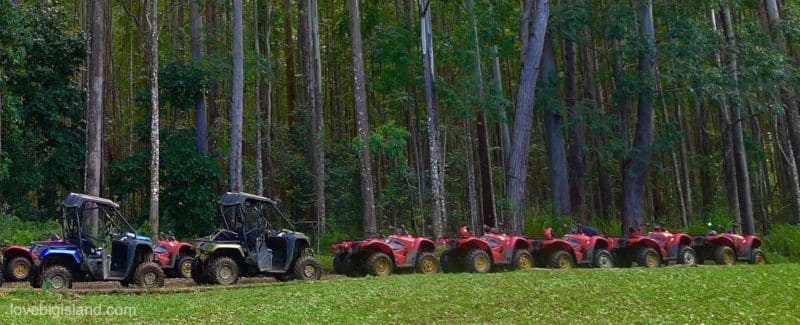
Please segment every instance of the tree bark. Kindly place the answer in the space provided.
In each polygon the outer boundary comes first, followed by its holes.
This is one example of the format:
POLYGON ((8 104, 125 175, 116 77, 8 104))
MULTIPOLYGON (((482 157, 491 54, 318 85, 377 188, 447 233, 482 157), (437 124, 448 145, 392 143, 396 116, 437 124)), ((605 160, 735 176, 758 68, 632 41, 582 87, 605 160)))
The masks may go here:
POLYGON ((571 40, 565 39, 563 43, 563 57, 565 80, 565 99, 567 115, 573 125, 569 128, 568 163, 570 201, 571 205, 570 212, 574 214, 581 222, 586 222, 587 212, 585 198, 586 194, 585 185, 585 159, 584 155, 585 137, 585 130, 582 115, 576 105, 578 94, 575 42, 571 40))
POLYGON ((283 27, 284 31, 284 45, 286 85, 287 111, 287 119, 290 126, 294 124, 296 116, 295 114, 296 104, 296 93, 297 91, 295 69, 295 56, 294 43, 291 18, 291 0, 283 0, 283 4, 285 12, 284 15, 283 27))
POLYGON ((428 128, 431 183, 433 202, 433 234, 435 239, 441 238, 443 234, 443 228, 447 225, 445 200, 443 164, 437 114, 437 104, 435 88, 435 73, 430 6, 431 0, 418 0, 419 11, 420 15, 423 70, 425 98, 428 128))
POLYGON ((475 170, 473 146, 473 139, 470 120, 468 119, 463 119, 463 124, 465 139, 465 156, 467 175, 467 199, 469 207, 471 229, 478 229, 478 210, 475 175, 475 170))
POLYGON ((544 45, 541 63, 541 75, 540 86, 543 92, 544 101, 546 137, 551 181, 551 192, 555 214, 560 217, 568 217, 572 210, 570 202, 570 192, 564 136, 562 132, 563 118, 560 106, 555 105, 555 101, 546 99, 548 97, 556 97, 558 80, 556 66, 555 51, 548 37, 544 45))
POLYGON ((637 120, 632 153, 626 164, 623 176, 623 191, 622 232, 626 237, 631 229, 639 229, 643 220, 644 208, 645 188, 651 160, 654 131, 653 93, 655 76, 655 31, 652 13, 652 0, 641 0, 639 12, 640 36, 644 45, 639 54, 639 78, 641 83, 637 111, 637 120))
POLYGON ((479 99, 479 111, 477 115, 477 121, 476 125, 478 142, 478 149, 479 167, 482 187, 481 191, 482 210, 483 218, 493 223, 496 218, 495 194, 494 194, 491 158, 489 152, 489 137, 487 129, 486 98, 486 93, 483 81, 480 45, 480 42, 474 8, 474 0, 467 0, 467 7, 470 17, 470 21, 474 50, 474 65, 473 72, 479 99))
MULTIPOLYGON (((516 106, 507 182, 507 193, 511 206, 511 234, 521 234, 524 228, 524 222, 527 192, 527 171, 532 122, 532 115, 536 84, 540 66, 550 8, 550 0, 536 0, 535 10, 529 13, 534 19, 523 19, 521 35, 525 44, 516 101, 516 106)), ((534 8, 533 4, 525 7, 534 8)), ((527 3, 535 0, 526 0, 527 3)))
POLYGON ((242 171, 242 147, 243 99, 244 92, 243 43, 242 16, 242 0, 233 0, 233 57, 232 96, 232 103, 230 116, 231 122, 229 169, 229 183, 230 191, 235 192, 239 192, 243 191, 242 171))
MULTIPOLYGON (((254 93, 255 97, 256 123, 256 145, 255 149, 256 153, 256 167, 257 187, 256 191, 257 195, 264 196, 263 152, 263 112, 261 106, 261 96, 262 92, 261 85, 261 76, 260 71, 256 68, 255 85, 255 89, 254 93)), ((258 62, 261 58, 261 52, 259 38, 260 38, 259 21, 258 0, 253 0, 253 6, 254 14, 253 19, 254 37, 254 46, 256 58, 256 67, 258 67, 258 62)), ((264 0, 268 2, 270 0, 264 0)))
MULTIPOLYGON (((84 191, 88 195, 100 196, 101 191, 103 159, 102 155, 103 133, 103 112, 105 77, 104 71, 106 52, 104 37, 105 33, 105 25, 104 1, 92 0, 90 11, 91 18, 89 41, 89 90, 86 117, 87 122, 86 147, 86 157, 84 191)), ((97 232, 99 223, 97 210, 93 210, 85 220, 87 227, 92 234, 97 232)))
POLYGON ((320 233, 325 233, 325 182, 324 159, 324 130, 323 111, 321 93, 321 67, 319 45, 318 22, 318 12, 316 0, 302 0, 299 4, 299 20, 300 27, 301 55, 304 85, 304 102, 310 113, 310 147, 312 175, 314 194, 314 212, 320 233))
POLYGON ((274 166, 272 158, 272 134, 273 112, 273 79, 276 78, 275 70, 275 66, 272 62, 271 37, 272 19, 272 0, 266 0, 265 7, 265 32, 265 59, 270 65, 269 71, 270 73, 267 79, 266 94, 266 111, 264 115, 266 118, 264 134, 266 150, 265 164, 267 179, 265 193, 269 196, 273 196, 274 186, 274 166))
POLYGON ((741 227, 743 234, 748 235, 755 233, 751 190, 746 151, 744 140, 740 97, 739 99, 738 70, 736 51, 736 42, 734 37, 733 26, 730 8, 723 4, 721 9, 723 20, 723 29, 727 47, 728 66, 731 77, 731 94, 729 97, 733 131, 733 137, 734 159, 740 211, 741 215, 741 227))
POLYGON ((377 233, 377 229, 374 199, 374 188, 372 174, 371 158, 369 144, 369 125, 366 92, 364 74, 364 68, 361 32, 361 21, 359 0, 348 0, 350 15, 350 21, 351 43, 353 58, 354 97, 355 101, 357 132, 359 144, 359 157, 361 168, 361 191, 363 203, 363 228, 366 236, 377 233))
MULTIPOLYGON (((198 152, 204 155, 208 155, 208 125, 206 109, 205 96, 204 92, 196 95, 195 104, 195 115, 196 143, 198 152)), ((202 57, 203 53, 202 48, 202 21, 198 1, 190 0, 190 32, 191 34, 190 45, 193 64, 199 64, 198 62, 202 57)))
POLYGON ((160 188, 159 181, 160 162, 159 157, 160 146, 159 123, 159 100, 158 73, 159 69, 158 64, 158 45, 159 33, 157 19, 158 0, 150 0, 150 16, 148 21, 150 34, 150 52, 149 50, 151 104, 151 134, 150 138, 151 144, 150 189, 150 198, 149 219, 151 230, 151 238, 157 239, 159 232, 159 192, 160 188))

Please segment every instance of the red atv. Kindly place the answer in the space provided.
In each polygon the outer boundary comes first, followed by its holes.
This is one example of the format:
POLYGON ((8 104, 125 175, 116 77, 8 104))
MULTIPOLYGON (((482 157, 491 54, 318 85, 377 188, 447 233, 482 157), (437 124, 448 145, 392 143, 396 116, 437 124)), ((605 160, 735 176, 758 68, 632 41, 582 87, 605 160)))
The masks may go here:
POLYGON ((451 272, 466 271, 476 273, 485 273, 490 271, 493 266, 500 267, 510 267, 514 269, 529 269, 534 266, 533 257, 529 251, 531 244, 523 237, 507 235, 495 228, 483 227, 484 235, 479 238, 474 236, 466 225, 459 228, 459 239, 450 239, 448 243, 449 249, 442 254, 441 259, 443 272, 451 272))
POLYGON ((713 259, 716 264, 733 265, 738 261, 745 261, 751 264, 766 264, 767 260, 765 254, 760 248, 762 242, 759 237, 752 235, 740 235, 735 233, 735 225, 719 234, 715 230, 711 230, 702 236, 695 236, 693 244, 694 248, 698 253, 698 263, 702 264, 707 259, 713 259))
POLYGON ((439 272, 439 261, 433 252, 436 247, 434 241, 428 238, 412 236, 402 227, 397 227, 394 234, 385 238, 358 240, 350 240, 334 243, 329 246, 335 253, 333 264, 335 273, 351 276, 357 276, 368 274, 375 276, 388 276, 397 269, 414 269, 417 273, 430 274, 439 272))
POLYGON ((172 234, 164 236, 159 236, 166 239, 160 241, 153 251, 156 260, 165 272, 167 276, 177 278, 191 278, 191 268, 196 252, 192 244, 184 242, 178 241, 172 234))
POLYGON ((4 262, 2 275, 3 274, 6 281, 13 282, 20 282, 28 280, 38 259, 31 251, 30 247, 20 246, 8 246, 0 248, 0 253, 4 262))
POLYGON ((554 238, 551 228, 544 228, 544 238, 532 238, 528 240, 532 248, 533 255, 539 265, 562 269, 569 269, 578 265, 602 268, 609 268, 614 266, 614 260, 611 252, 615 250, 615 241, 603 236, 599 236, 597 231, 593 228, 581 225, 572 227, 569 233, 560 238, 554 238))
POLYGON ((691 246, 692 240, 690 236, 684 233, 672 233, 666 230, 662 224, 656 227, 645 236, 641 235, 641 230, 631 227, 627 238, 617 238, 619 267, 629 267, 635 261, 638 266, 651 268, 658 267, 665 265, 670 261, 675 261, 679 264, 694 265, 697 263, 697 258, 695 253, 691 246))

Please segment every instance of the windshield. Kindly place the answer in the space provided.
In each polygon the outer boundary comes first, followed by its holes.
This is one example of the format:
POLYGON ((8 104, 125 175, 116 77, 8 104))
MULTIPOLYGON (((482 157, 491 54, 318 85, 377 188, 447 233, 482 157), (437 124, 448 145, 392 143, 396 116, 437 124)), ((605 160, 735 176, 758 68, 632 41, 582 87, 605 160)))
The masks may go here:
POLYGON ((220 205, 218 212, 220 223, 220 228, 225 229, 239 233, 261 226, 263 223, 269 229, 283 229, 287 223, 289 227, 293 228, 284 214, 273 204, 265 202, 255 201, 247 201, 240 205, 220 205))
POLYGON ((76 237, 80 233, 94 235, 106 235, 126 232, 135 234, 136 232, 132 226, 124 219, 117 209, 108 206, 87 202, 81 207, 63 207, 62 226, 65 237, 76 237), (93 220, 97 220, 98 223, 96 228, 89 223, 93 220), (91 234, 95 229, 99 229, 99 234, 91 234))

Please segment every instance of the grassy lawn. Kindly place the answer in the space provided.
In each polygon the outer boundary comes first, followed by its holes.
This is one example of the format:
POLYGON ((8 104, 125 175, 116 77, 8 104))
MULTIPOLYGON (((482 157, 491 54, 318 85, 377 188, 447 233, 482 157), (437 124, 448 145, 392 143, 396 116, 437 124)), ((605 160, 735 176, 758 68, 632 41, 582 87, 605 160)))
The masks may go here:
POLYGON ((215 290, 203 292, 134 295, 66 294, 16 292, 0 296, 0 324, 53 322, 72 323, 187 323, 378 323, 521 323, 540 322, 573 323, 579 321, 597 323, 800 323, 800 268, 796 263, 762 266, 743 265, 732 267, 711 266, 688 268, 585 270, 562 271, 544 270, 482 274, 399 275, 386 278, 363 278, 304 283, 270 284, 259 287, 215 290), (62 305, 116 307, 135 307, 135 316, 89 318, 78 316, 53 317, 12 314, 12 306, 62 305))

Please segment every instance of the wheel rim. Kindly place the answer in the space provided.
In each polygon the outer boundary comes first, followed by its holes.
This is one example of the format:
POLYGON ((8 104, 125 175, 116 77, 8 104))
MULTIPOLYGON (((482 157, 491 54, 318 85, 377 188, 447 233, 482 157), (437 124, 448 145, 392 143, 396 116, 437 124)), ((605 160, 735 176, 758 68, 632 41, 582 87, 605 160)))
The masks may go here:
POLYGON ((611 261, 610 257, 604 254, 602 255, 600 255, 598 259, 598 264, 600 268, 606 268, 611 267, 611 261))
POLYGON ((685 253, 684 251, 683 258, 684 264, 689 265, 694 265, 695 263, 695 256, 692 252, 688 251, 686 251, 685 253))
POLYGON ((227 266, 224 266, 220 268, 218 272, 219 278, 225 280, 229 280, 232 276, 232 272, 231 268, 227 266))
POLYGON ((488 260, 485 256, 481 255, 480 255, 475 258, 474 266, 475 265, 476 270, 481 271, 483 271, 487 269, 489 264, 488 265, 488 260))
POLYGON ((316 268, 312 265, 309 264, 304 267, 303 272, 304 276, 308 279, 312 278, 315 276, 316 272, 316 268))
POLYGON ((14 276, 18 278, 22 278, 28 275, 29 271, 29 267, 25 264, 23 263, 19 263, 14 266, 13 272, 14 276))
POLYGON ((184 277, 190 277, 191 275, 192 261, 190 260, 186 261, 185 261, 181 267, 181 271, 182 271, 184 277))
POLYGON ((66 281, 63 276, 59 275, 56 275, 50 278, 50 284, 52 289, 61 289, 65 287, 65 283, 66 281))
POLYGON ((768 263, 767 262, 765 256, 761 253, 757 253, 755 259, 756 264, 764 265, 768 263))
POLYGON ((727 265, 732 265, 734 262, 734 257, 732 252, 730 251, 726 251, 724 254, 724 260, 727 265))
POLYGON ((382 258, 376 262, 376 266, 375 268, 378 275, 387 275, 389 271, 389 263, 386 259, 382 258))
POLYGON ((436 272, 435 271, 435 262, 430 258, 426 258, 422 260, 422 267, 423 273, 427 274, 436 272))
POLYGON ((519 268, 522 269, 527 269, 531 268, 532 264, 531 258, 528 256, 521 256, 519 262, 519 268))
POLYGON ((646 263, 648 267, 654 267, 658 265, 657 257, 655 254, 651 253, 649 253, 646 258, 646 263))
POLYGON ((562 255, 559 259, 559 268, 563 269, 567 269, 571 268, 571 264, 570 257, 566 255, 562 255))
POLYGON ((146 286, 154 286, 157 281, 157 277, 155 273, 156 272, 148 272, 144 275, 143 280, 143 285, 146 286))

